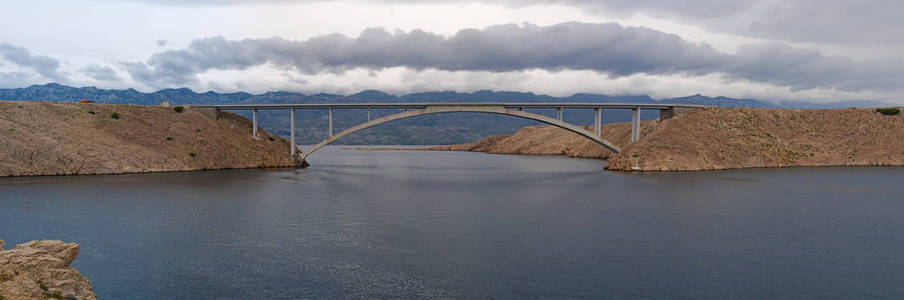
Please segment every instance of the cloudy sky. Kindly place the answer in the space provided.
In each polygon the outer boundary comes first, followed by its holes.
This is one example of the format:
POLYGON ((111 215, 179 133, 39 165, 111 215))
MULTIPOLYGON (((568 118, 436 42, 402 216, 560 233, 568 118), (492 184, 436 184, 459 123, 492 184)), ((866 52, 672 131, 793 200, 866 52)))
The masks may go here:
POLYGON ((399 93, 438 90, 473 91, 483 89, 525 91, 562 96, 576 93, 643 94, 664 98, 700 93, 715 96, 823 102, 847 100, 877 100, 904 104, 904 2, 897 0, 858 1, 842 0, 710 0, 692 1, 576 0, 430 1, 408 0, 359 1, 275 0, 134 0, 128 1, 4 0, 0 12, 0 37, 0 88, 19 87, 50 82, 106 88, 134 88, 145 92, 170 87, 188 87, 196 91, 258 91, 283 90, 350 94, 367 88, 399 93))

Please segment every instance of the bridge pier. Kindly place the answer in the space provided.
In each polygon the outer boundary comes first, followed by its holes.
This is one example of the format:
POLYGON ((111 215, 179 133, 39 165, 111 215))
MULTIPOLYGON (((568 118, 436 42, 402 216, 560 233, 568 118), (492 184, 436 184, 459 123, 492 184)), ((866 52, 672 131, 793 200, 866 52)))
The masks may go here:
POLYGON ((290 153, 292 156, 296 155, 296 147, 297 149, 296 142, 296 119, 295 121, 296 114, 296 110, 295 108, 291 108, 291 116, 290 120, 291 124, 290 129, 291 133, 290 134, 290 153))
POLYGON ((557 115, 557 119, 558 121, 562 121, 563 119, 563 109, 562 107, 558 107, 556 110, 557 115))
POLYGON ((332 137, 333 135, 333 108, 331 107, 330 106, 328 115, 329 123, 329 137, 332 137))
POLYGON ((640 139, 641 125, 641 111, 640 107, 632 108, 632 125, 631 129, 632 129, 631 141, 634 142, 638 141, 640 139))
POLYGON ((371 117, 371 107, 367 107, 367 121, 370 122, 372 118, 371 117))
POLYGON ((594 109, 595 116, 594 119, 594 134, 599 137, 601 137, 601 125, 602 121, 601 114, 602 109, 598 107, 594 109))
POLYGON ((258 109, 254 108, 256 109, 252 109, 252 137, 257 137, 258 125, 258 109))

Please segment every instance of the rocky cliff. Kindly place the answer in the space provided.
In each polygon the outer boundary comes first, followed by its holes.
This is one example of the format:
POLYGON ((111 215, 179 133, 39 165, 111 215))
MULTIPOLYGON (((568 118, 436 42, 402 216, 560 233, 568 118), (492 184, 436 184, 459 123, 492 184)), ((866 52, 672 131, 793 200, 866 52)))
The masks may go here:
POLYGON ((634 143, 629 142, 629 124, 625 123, 605 125, 603 131, 604 138, 623 148, 620 153, 614 154, 575 134, 550 126, 526 127, 512 135, 493 136, 468 144, 434 147, 428 150, 445 150, 474 151, 507 154, 539 154, 608 159, 606 168, 612 170, 661 171, 688 171, 767 167, 904 165, 904 116, 880 114, 873 109, 832 109, 810 110, 729 108, 711 108, 684 114, 667 120, 644 122, 642 139, 634 143))
POLYGON ((38 102, 12 102, 0 101, 0 177, 11 176, 105 174, 204 170, 238 168, 291 167, 303 165, 289 154, 289 143, 278 136, 261 131, 259 138, 252 138, 250 121, 234 114, 222 113, 217 121, 190 109, 179 112, 172 108, 140 106, 38 102))
POLYGON ((77 258, 79 251, 79 245, 74 243, 65 243, 61 241, 32 241, 18 245, 4 252, 5 246, 3 240, 0 240, 0 299, 16 300, 21 299, 45 299, 49 298, 64 299, 96 299, 89 280, 69 265, 77 258))

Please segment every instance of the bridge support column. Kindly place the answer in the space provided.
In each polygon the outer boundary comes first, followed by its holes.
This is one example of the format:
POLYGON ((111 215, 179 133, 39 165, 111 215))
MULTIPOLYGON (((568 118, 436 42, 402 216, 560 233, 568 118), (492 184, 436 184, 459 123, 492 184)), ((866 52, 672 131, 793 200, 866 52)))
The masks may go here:
POLYGON ((638 141, 640 139, 641 123, 641 111, 640 107, 636 107, 632 109, 632 130, 631 141, 634 142, 638 141))
POLYGON ((253 126, 252 132, 252 136, 256 138, 257 137, 258 125, 258 109, 252 109, 252 128, 253 126))
POLYGON ((594 134, 599 137, 601 137, 601 108, 597 107, 598 108, 594 108, 595 117, 594 120, 594 134))
POLYGON ((557 120, 562 121, 563 119, 563 109, 562 107, 558 107, 556 111, 557 115, 557 120))
POLYGON ((372 120, 371 115, 371 109, 369 106, 367 109, 367 121, 370 122, 372 120))
POLYGON ((331 107, 330 106, 328 115, 329 123, 329 137, 332 137, 333 135, 333 108, 331 107))
POLYGON ((295 118, 296 114, 296 110, 295 108, 291 108, 291 116, 290 120, 291 124, 290 129, 291 133, 290 134, 290 153, 292 156, 296 155, 296 122, 295 118))

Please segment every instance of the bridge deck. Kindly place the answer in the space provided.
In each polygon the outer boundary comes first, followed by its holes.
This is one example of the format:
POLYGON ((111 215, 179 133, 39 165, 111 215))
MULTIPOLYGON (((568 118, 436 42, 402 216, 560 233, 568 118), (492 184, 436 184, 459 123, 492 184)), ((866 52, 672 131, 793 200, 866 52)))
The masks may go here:
POLYGON ((395 108, 425 108, 429 106, 460 106, 483 107, 487 106, 513 108, 566 108, 585 109, 592 108, 615 109, 631 109, 635 108, 650 109, 693 108, 704 108, 704 105, 681 104, 647 103, 594 103, 590 102, 584 103, 527 103, 473 102, 431 102, 429 103, 327 103, 277 104, 242 104, 220 105, 202 105, 190 106, 194 108, 210 108, 220 110, 249 110, 254 109, 263 110, 286 109, 328 109, 328 108, 339 109, 395 108))

